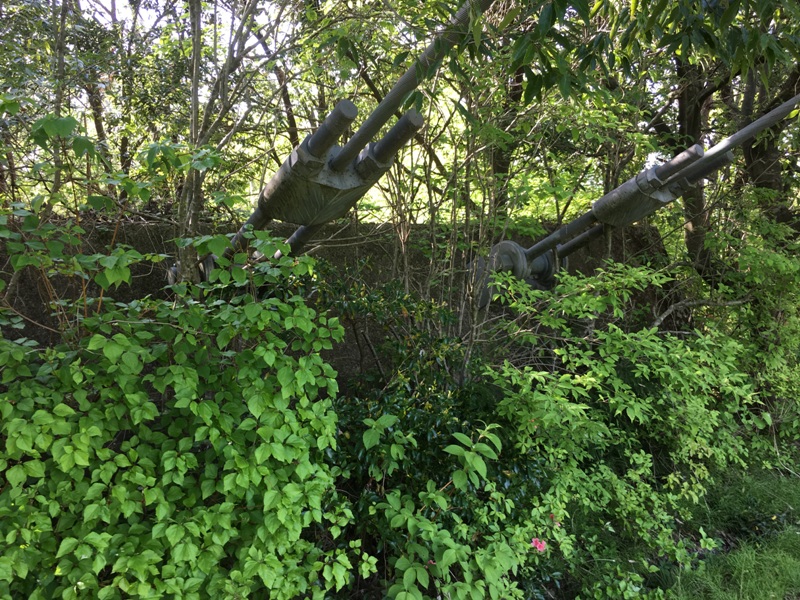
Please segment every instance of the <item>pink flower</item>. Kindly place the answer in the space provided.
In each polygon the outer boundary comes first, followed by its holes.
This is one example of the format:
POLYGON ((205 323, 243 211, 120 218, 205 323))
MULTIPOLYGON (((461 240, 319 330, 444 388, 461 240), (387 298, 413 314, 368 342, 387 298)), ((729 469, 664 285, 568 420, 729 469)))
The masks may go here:
POLYGON ((531 542, 532 547, 533 547, 539 552, 545 552, 547 547, 546 542, 537 538, 533 538, 531 542))

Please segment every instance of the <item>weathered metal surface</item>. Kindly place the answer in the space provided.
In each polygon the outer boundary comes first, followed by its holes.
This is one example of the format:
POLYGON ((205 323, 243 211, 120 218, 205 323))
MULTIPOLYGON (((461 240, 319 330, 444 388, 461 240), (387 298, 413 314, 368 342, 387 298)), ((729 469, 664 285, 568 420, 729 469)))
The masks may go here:
POLYGON ((436 71, 439 63, 455 45, 465 37, 470 19, 482 13, 492 4, 493 0, 467 0, 451 19, 448 27, 441 32, 397 82, 349 140, 341 147, 334 145, 357 117, 356 106, 346 100, 342 101, 314 134, 305 139, 290 155, 260 193, 256 209, 233 239, 227 256, 246 246, 246 230, 263 229, 272 219, 301 225, 289 240, 293 251, 298 251, 320 226, 345 215, 390 168, 396 154, 424 124, 422 117, 414 110, 407 111, 385 136, 375 143, 370 142, 398 111, 409 94, 426 78, 436 71))
POLYGON ((699 182, 731 162, 733 158, 732 150, 753 139, 756 135, 781 121, 800 103, 799 94, 706 151, 699 145, 695 145, 664 164, 645 170, 594 202, 590 211, 559 228, 527 250, 514 242, 504 241, 492 248, 489 261, 479 257, 470 266, 473 293, 480 307, 486 305, 491 297, 490 273, 494 271, 508 271, 521 278, 525 278, 541 283, 551 279, 561 261, 603 233, 606 227, 619 227, 629 225, 646 217, 680 197, 699 182), (521 253, 527 261, 526 268, 514 261, 492 259, 496 255, 517 257, 521 253))

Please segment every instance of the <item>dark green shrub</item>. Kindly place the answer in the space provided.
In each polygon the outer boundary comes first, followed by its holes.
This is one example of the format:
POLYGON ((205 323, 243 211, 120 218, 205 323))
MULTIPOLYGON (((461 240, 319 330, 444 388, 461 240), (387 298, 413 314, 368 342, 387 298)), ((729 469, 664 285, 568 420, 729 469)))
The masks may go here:
MULTIPOLYGON (((534 290, 508 279, 506 301, 517 316, 509 325, 509 336, 529 352, 520 359, 507 361, 490 372, 505 398, 497 406, 498 414, 513 425, 516 449, 542 468, 537 492, 531 495, 532 517, 544 525, 548 512, 561 526, 549 528, 553 559, 583 583, 583 592, 594 597, 634 597, 644 592, 644 576, 662 560, 689 565, 696 542, 683 536, 681 525, 705 495, 716 471, 744 463, 748 453, 741 427, 757 402, 750 377, 739 369, 744 347, 712 329, 679 335, 652 328, 629 328, 628 318, 636 293, 665 281, 663 275, 645 268, 616 267, 591 278, 562 276, 558 288, 551 293, 534 290)), ((703 547, 711 545, 700 530, 703 547)))
POLYGON ((663 283, 666 277, 647 268, 619 267, 589 278, 564 276, 554 292, 535 291, 517 281, 507 281, 506 303, 510 306, 504 332, 490 333, 502 343, 493 348, 467 348, 461 339, 444 336, 447 310, 411 297, 392 285, 379 289, 351 286, 330 296, 338 298, 340 312, 353 321, 373 319, 371 328, 386 330, 383 374, 358 387, 360 396, 340 398, 335 406, 347 439, 342 439, 337 459, 344 472, 339 484, 353 499, 354 520, 345 533, 378 558, 378 572, 353 584, 366 597, 434 598, 441 594, 456 597, 543 597, 555 593, 603 598, 658 596, 661 591, 648 585, 660 565, 690 565, 700 549, 715 545, 705 534, 682 526, 702 500, 715 472, 744 462, 748 451, 742 434, 756 402, 750 377, 739 369, 744 346, 712 330, 673 334, 639 326, 643 316, 632 312, 643 289, 663 283))

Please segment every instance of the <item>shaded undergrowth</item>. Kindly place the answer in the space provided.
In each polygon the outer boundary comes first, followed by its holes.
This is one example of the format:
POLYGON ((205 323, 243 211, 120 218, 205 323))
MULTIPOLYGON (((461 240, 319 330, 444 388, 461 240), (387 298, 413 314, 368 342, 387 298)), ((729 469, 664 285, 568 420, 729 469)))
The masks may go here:
POLYGON ((707 500, 705 514, 698 514, 698 520, 719 542, 719 549, 699 563, 692 572, 672 573, 669 591, 670 597, 689 600, 759 600, 773 598, 792 600, 800 597, 800 478, 793 475, 784 476, 773 471, 754 470, 746 473, 732 472, 711 491, 707 500))

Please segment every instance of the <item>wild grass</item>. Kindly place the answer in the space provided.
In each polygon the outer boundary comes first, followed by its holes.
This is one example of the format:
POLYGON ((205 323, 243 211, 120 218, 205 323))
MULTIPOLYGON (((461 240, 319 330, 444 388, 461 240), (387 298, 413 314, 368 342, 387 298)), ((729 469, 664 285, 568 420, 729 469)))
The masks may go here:
POLYGON ((791 526, 778 534, 768 534, 765 538, 746 541, 739 547, 729 553, 713 556, 699 566, 697 570, 679 577, 668 596, 680 600, 763 600, 770 599, 791 600, 800 599, 800 527, 791 526))
POLYGON ((705 512, 699 519, 701 526, 717 539, 720 547, 713 555, 705 557, 692 572, 676 574, 667 597, 683 600, 762 600, 774 598, 782 600, 800 600, 800 478, 782 475, 773 471, 756 470, 748 473, 732 474, 720 483, 709 497, 705 512))

